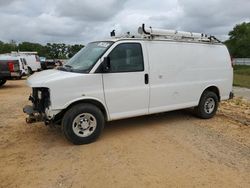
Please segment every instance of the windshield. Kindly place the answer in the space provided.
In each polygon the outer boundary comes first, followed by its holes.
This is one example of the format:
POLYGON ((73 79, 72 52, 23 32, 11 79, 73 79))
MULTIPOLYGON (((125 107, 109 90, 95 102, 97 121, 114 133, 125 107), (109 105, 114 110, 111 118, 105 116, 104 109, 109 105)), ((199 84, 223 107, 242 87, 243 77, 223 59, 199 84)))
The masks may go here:
POLYGON ((114 42, 92 42, 94 43, 90 43, 85 47, 83 48, 66 63, 62 68, 66 71, 79 72, 88 73, 93 67, 97 61, 105 52, 111 45, 114 42))

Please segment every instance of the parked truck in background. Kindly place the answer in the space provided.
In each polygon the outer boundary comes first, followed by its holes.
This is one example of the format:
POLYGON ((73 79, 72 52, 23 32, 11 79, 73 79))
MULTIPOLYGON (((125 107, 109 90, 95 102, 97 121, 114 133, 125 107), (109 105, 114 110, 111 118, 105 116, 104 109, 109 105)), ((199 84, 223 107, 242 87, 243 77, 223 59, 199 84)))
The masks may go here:
POLYGON ((21 72, 21 76, 19 78, 21 79, 22 76, 28 75, 28 70, 27 63, 25 59, 25 58, 18 56, 17 56, 10 54, 1 54, 0 56, 0 60, 13 61, 18 61, 19 63, 19 68, 21 72))
POLYGON ((15 78, 21 78, 19 77, 23 74, 22 73, 19 66, 20 66, 19 61, 17 60, 0 60, 0 87, 5 84, 7 80, 15 78))

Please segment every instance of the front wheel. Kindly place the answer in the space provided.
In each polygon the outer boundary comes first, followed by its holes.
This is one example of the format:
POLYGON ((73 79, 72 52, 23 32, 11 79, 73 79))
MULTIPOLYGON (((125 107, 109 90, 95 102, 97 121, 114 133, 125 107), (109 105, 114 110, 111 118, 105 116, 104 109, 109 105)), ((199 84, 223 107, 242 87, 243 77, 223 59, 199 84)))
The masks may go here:
POLYGON ((28 75, 32 75, 33 73, 32 69, 29 67, 28 68, 28 75))
POLYGON ((219 101, 218 98, 217 94, 211 91, 205 91, 202 95, 198 106, 195 109, 197 116, 204 119, 208 119, 213 117, 216 113, 218 106, 219 101))
POLYGON ((6 80, 4 79, 0 79, 0 86, 4 85, 6 82, 6 80))
POLYGON ((62 120, 62 130, 66 138, 73 143, 78 145, 81 144, 87 144, 92 142, 96 140, 100 135, 103 129, 104 125, 104 117, 100 109, 95 106, 91 104, 79 104, 70 108, 65 114, 62 120))

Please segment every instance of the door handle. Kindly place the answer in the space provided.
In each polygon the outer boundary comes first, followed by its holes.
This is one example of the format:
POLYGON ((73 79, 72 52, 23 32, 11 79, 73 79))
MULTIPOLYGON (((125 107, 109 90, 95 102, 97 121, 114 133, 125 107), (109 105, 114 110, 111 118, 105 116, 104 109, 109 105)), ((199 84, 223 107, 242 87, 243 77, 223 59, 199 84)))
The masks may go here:
POLYGON ((149 75, 147 74, 145 74, 144 77, 145 84, 148 84, 149 82, 149 75))

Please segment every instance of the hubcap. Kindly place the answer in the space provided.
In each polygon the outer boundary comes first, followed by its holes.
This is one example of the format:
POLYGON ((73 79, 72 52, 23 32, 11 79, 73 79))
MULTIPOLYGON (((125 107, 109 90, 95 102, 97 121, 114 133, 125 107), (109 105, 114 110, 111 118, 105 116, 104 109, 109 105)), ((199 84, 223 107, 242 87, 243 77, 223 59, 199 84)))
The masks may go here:
POLYGON ((215 106, 215 102, 214 99, 210 97, 211 98, 207 98, 207 100, 205 102, 204 109, 206 113, 211 114, 214 110, 215 106))
POLYGON ((86 137, 90 135, 95 131, 97 124, 96 118, 91 114, 87 113, 82 113, 75 117, 72 124, 73 131, 77 136, 82 137, 86 137))

